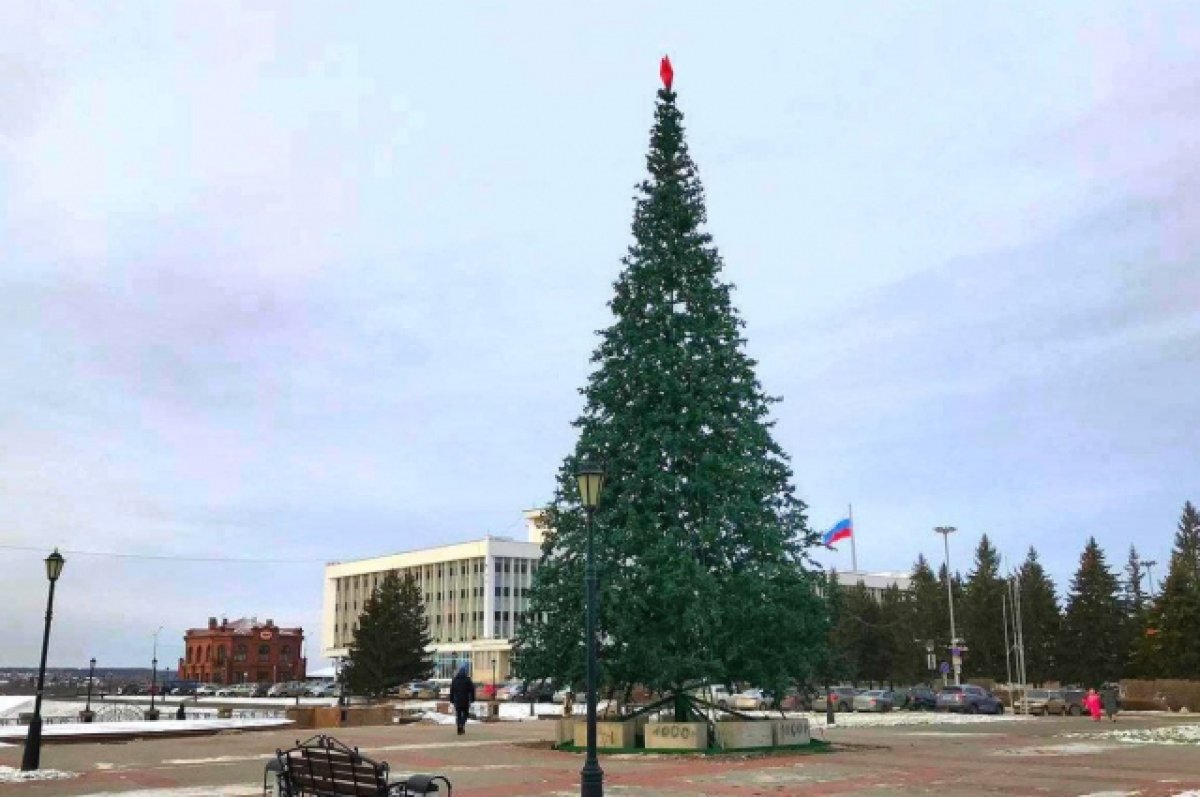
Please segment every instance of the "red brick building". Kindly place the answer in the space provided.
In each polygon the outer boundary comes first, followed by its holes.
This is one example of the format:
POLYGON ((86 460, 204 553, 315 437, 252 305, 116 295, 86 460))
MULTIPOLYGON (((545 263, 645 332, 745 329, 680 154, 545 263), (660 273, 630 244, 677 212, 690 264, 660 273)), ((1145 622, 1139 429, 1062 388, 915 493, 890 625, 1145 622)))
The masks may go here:
POLYGON ((179 660, 178 677, 182 680, 193 680, 207 683, 230 684, 248 682, 273 683, 302 680, 306 677, 306 659, 302 657, 303 628, 279 628, 269 618, 262 624, 255 618, 244 618, 231 622, 210 617, 207 628, 189 629, 185 634, 185 656, 179 660))

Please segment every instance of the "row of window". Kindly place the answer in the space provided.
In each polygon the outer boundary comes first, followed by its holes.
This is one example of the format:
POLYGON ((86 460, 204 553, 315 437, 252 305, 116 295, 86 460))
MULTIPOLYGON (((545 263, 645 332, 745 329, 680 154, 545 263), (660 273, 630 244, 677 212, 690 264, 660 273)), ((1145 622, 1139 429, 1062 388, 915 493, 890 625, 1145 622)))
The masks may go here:
MULTIPOLYGON (((209 646, 202 648, 188 646, 186 654, 187 662, 213 661, 214 649, 209 646)), ((233 656, 233 661, 243 661, 247 658, 248 650, 246 644, 239 644, 234 647, 233 656)), ((258 646, 258 656, 260 661, 270 659, 270 645, 263 644, 258 646)), ((223 646, 216 646, 215 653, 217 663, 223 663, 227 655, 227 648, 223 646)), ((290 659, 291 655, 290 645, 282 645, 280 649, 280 660, 290 659)))

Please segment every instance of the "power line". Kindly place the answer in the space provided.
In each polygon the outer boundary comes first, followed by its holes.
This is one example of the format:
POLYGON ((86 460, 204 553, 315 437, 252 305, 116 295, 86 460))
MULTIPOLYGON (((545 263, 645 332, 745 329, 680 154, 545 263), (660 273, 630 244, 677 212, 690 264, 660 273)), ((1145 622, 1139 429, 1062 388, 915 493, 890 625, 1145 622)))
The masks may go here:
MULTIPOLYGON (((61 549, 61 553, 79 556, 87 556, 107 558, 160 561, 235 564, 327 564, 331 559, 292 559, 258 558, 206 557, 96 551, 89 551, 74 549, 61 549)), ((44 547, 24 546, 0 544, 0 550, 7 550, 27 552, 44 553, 44 547)))

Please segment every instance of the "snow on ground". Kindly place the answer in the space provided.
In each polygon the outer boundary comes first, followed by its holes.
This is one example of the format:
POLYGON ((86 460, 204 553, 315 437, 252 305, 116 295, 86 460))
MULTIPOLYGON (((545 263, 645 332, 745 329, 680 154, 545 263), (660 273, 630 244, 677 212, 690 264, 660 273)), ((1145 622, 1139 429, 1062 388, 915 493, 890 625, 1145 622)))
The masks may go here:
POLYGON ((27 772, 11 767, 0 765, 0 783, 57 780, 67 779, 76 777, 77 773, 48 769, 41 769, 27 772))
MULTIPOLYGON (((77 723, 47 724, 42 730, 43 738, 79 736, 100 736, 109 735, 118 736, 166 734, 229 730, 244 730, 285 727, 294 724, 290 719, 226 719, 222 720, 162 720, 154 722, 141 721, 96 723, 91 724, 77 723)), ((28 730, 25 726, 0 726, 0 742, 24 740, 28 730)))
MULTIPOLYGON (((884 727, 938 725, 982 725, 999 723, 1028 721, 1033 718, 1024 715, 1004 714, 1000 715, 958 714, 943 712, 923 712, 893 711, 881 713, 839 713, 835 715, 835 724, 829 728, 834 729, 841 727, 884 727)), ((824 712, 787 712, 787 718, 808 718, 811 727, 826 727, 826 716, 824 712)), ((777 713, 760 715, 768 717, 779 717, 777 713)))
POLYGON ((1189 745, 1200 745, 1200 724, 1180 724, 1148 728, 1134 728, 1118 729, 1100 733, 1077 733, 1061 734, 1065 737, 1113 741, 1134 744, 1189 745))

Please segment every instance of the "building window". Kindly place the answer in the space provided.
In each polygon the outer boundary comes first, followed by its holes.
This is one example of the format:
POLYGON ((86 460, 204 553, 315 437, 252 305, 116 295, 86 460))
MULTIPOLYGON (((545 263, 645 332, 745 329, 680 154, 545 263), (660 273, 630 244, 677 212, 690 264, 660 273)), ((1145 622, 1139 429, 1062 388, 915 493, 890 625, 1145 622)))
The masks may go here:
POLYGON ((245 661, 247 654, 247 647, 243 643, 236 646, 233 657, 234 661, 239 662, 245 661))
POLYGON ((268 661, 270 657, 270 646, 266 644, 259 645, 258 654, 258 658, 260 662, 268 661))
POLYGON ((283 660, 287 660, 290 656, 290 645, 283 645, 280 650, 280 658, 283 660))
POLYGON ((501 597, 501 587, 498 586, 494 588, 495 590, 495 597, 501 597))

